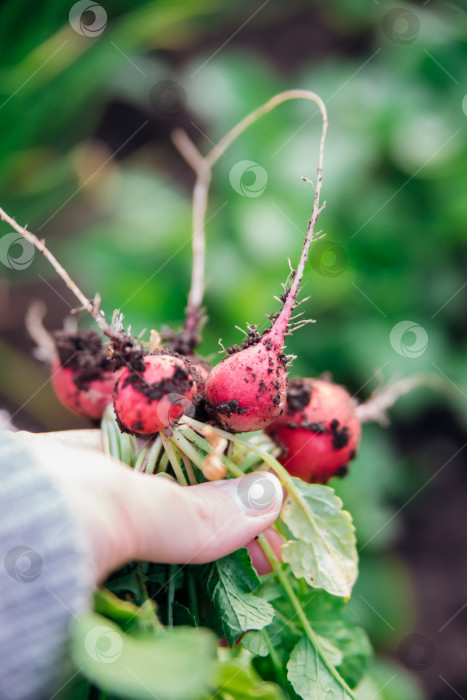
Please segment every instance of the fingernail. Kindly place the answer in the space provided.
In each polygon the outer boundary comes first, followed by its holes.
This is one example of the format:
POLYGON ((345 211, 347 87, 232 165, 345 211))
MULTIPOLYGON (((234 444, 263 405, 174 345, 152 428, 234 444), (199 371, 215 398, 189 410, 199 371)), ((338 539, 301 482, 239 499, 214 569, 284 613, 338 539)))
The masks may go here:
POLYGON ((267 472, 261 472, 252 473, 237 479, 224 480, 212 483, 218 487, 228 492, 235 501, 239 509, 247 516, 252 517, 264 515, 280 508, 283 497, 283 492, 282 487, 277 477, 267 472))

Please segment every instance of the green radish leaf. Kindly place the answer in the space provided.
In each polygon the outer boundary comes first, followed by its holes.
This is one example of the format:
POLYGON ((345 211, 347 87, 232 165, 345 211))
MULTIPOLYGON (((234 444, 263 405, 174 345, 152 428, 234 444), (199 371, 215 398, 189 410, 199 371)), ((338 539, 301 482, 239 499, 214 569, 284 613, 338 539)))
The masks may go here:
MULTIPOLYGON (((366 671, 372 654, 372 649, 365 631, 357 626, 348 610, 348 605, 343 599, 319 590, 295 583, 294 590, 304 613, 317 639, 323 657, 334 666, 350 688, 356 687, 366 671)), ((294 647, 304 634, 303 626, 297 618, 290 600, 284 595, 274 600, 275 618, 266 630, 281 661, 285 665, 294 647)), ((271 587, 268 582, 255 591, 256 595, 262 596, 271 587)), ((247 640, 249 635, 245 635, 242 641, 247 640)))
POLYGON ((222 632, 231 646, 243 632, 250 630, 260 630, 272 621, 274 614, 274 610, 270 604, 251 593, 259 585, 260 581, 252 565, 250 556, 247 550, 243 548, 225 557, 203 567, 203 571, 208 591, 216 610, 222 632))
POLYGON ((91 612, 77 619, 72 627, 71 644, 72 659, 83 675, 105 692, 114 693, 120 698, 135 700, 179 700, 196 700, 208 692, 216 655, 216 637, 209 630, 180 627, 145 636, 133 637, 125 633, 115 624, 101 615, 91 612))
POLYGON ((352 696, 346 692, 333 676, 325 665, 308 638, 304 637, 294 647, 287 665, 288 678, 297 694, 304 700, 315 700, 319 698, 326 698, 326 700, 351 700, 352 696))
POLYGON ((336 596, 349 597, 358 574, 358 560, 354 527, 349 513, 342 509, 342 502, 330 487, 306 483, 297 478, 292 478, 293 488, 288 486, 289 494, 280 515, 295 538, 287 542, 282 549, 283 562, 289 563, 296 578, 304 578, 311 586, 323 589, 336 596))
POLYGON ((156 615, 156 604, 151 600, 145 600, 141 606, 136 606, 133 602, 121 600, 106 588, 100 588, 95 591, 94 596, 94 611, 116 622, 127 632, 133 633, 133 629, 139 632, 151 632, 157 627, 162 626, 156 615))
POLYGON ((94 596, 94 610, 99 613, 119 623, 124 623, 132 619, 138 614, 139 608, 132 602, 122 600, 106 588, 96 589, 94 596))
POLYGON ((372 653, 372 648, 365 630, 360 627, 343 627, 337 636, 336 645, 343 653, 343 660, 338 666, 338 670, 340 674, 351 688, 355 688, 363 677, 366 672, 372 653))
POLYGON ((327 659, 335 666, 348 685, 353 688, 358 684, 366 671, 372 654, 372 648, 365 631, 356 625, 347 610, 347 606, 343 599, 321 591, 311 589, 307 592, 302 592, 299 596, 300 602, 315 633, 320 638, 319 642, 322 650, 327 659), (324 640, 341 653, 341 659, 333 658, 328 654, 328 648, 324 640))
POLYGON ((243 635, 241 642, 242 647, 251 653, 257 656, 267 656, 269 653, 269 649, 262 630, 252 630, 243 635))
POLYGON ((212 697, 232 698, 234 700, 285 700, 285 697, 280 687, 273 683, 264 681, 256 672, 245 658, 237 657, 220 663, 215 669, 214 678, 215 686, 220 688, 220 694, 211 696, 212 697))
POLYGON ((340 666, 343 660, 343 652, 339 649, 327 638, 316 634, 316 638, 319 644, 320 649, 324 657, 334 666, 340 666))
POLYGON ((101 426, 104 450, 108 454, 133 467, 140 451, 138 445, 137 438, 133 435, 121 432, 117 424, 112 405, 109 405, 105 411, 101 422, 101 426))
POLYGON ((133 598, 133 602, 138 606, 143 603, 143 597, 141 591, 141 586, 136 573, 134 566, 130 564, 124 567, 110 576, 105 583, 106 588, 119 597, 124 597, 128 592, 133 598))

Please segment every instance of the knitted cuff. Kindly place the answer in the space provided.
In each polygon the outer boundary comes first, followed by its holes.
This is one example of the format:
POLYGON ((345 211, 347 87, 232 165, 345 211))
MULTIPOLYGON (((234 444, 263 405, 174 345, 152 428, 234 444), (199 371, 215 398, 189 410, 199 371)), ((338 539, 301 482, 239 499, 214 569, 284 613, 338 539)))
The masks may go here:
POLYGON ((41 466, 12 433, 0 430, 0 700, 30 700, 50 696, 51 690, 66 682, 66 644, 72 619, 89 605, 92 586, 85 548, 76 524, 59 493, 55 489, 41 466))

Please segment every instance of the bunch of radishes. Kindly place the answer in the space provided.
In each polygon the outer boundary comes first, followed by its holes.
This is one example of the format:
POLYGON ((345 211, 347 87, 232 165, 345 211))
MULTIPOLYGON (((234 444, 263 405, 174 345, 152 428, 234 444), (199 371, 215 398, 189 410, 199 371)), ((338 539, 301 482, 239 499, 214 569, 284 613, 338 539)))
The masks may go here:
MULTIPOLYGON (((72 411, 98 422, 112 400, 117 422, 122 432, 149 437, 169 432, 184 415, 231 433, 264 430, 278 446, 278 458, 290 473, 308 482, 326 483, 332 476, 344 476, 348 463, 356 456, 361 433, 360 420, 382 419, 386 408, 402 393, 414 386, 414 382, 378 396, 376 402, 358 406, 345 389, 325 379, 288 379, 288 368, 291 358, 284 354, 284 339, 293 330, 293 317, 311 243, 319 237, 314 230, 324 204, 320 205, 324 143, 327 127, 327 116, 324 104, 316 94, 305 90, 289 90, 274 97, 242 120, 204 158, 184 132, 174 132, 173 141, 197 175, 193 196, 193 269, 185 327, 181 333, 170 333, 164 346, 158 333, 152 331, 149 346, 144 346, 124 331, 117 311, 110 326, 99 308, 100 298, 88 299, 40 239, 18 224, 0 208, 0 217, 44 254, 86 310, 91 314, 106 338, 96 331, 56 332, 47 356, 52 360, 52 383, 59 400, 72 411), (291 272, 280 297, 282 309, 271 317, 271 327, 260 334, 255 326, 250 326, 244 344, 226 349, 227 357, 214 367, 195 353, 205 318, 202 307, 204 284, 205 216, 212 167, 237 137, 259 118, 287 100, 307 99, 317 104, 321 113, 322 125, 313 208, 297 269, 291 272)), ((217 447, 204 477, 211 479, 222 474, 222 469, 212 469, 213 463, 222 457, 217 447)), ((307 323, 299 320, 295 328, 307 323)))
MULTIPOLYGON (((323 379, 292 379, 287 386, 288 358, 284 353, 284 341, 298 294, 301 276, 295 274, 291 283, 282 296, 283 308, 275 317, 270 328, 261 334, 252 327, 243 345, 228 349, 226 358, 209 371, 207 361, 191 353, 185 356, 175 351, 173 341, 147 352, 123 332, 110 334, 110 342, 104 344, 99 333, 92 331, 55 334, 57 357, 52 366, 52 382, 58 397, 69 409, 93 419, 101 418, 107 405, 112 401, 118 425, 122 431, 148 437, 170 429, 187 413, 230 432, 248 432, 265 429, 281 449, 280 460, 290 473, 310 482, 326 483, 331 476, 344 474, 346 465, 355 457, 360 439, 360 424, 355 414, 356 403, 344 388, 323 379)), ((301 258, 306 256, 312 236, 307 236, 301 258)))
MULTIPOLYGON (((107 406, 112 402, 120 431, 142 436, 167 435, 184 415, 231 433, 265 430, 279 448, 279 459, 289 472, 309 482, 327 482, 332 475, 344 475, 346 466, 356 455, 361 432, 354 401, 344 389, 324 379, 294 379, 287 384, 290 359, 284 353, 284 339, 292 331, 293 317, 311 243, 319 237, 315 232, 316 222, 325 205, 320 205, 324 144, 327 127, 327 116, 324 104, 316 94, 303 90, 289 90, 276 96, 246 117, 223 138, 204 158, 183 131, 173 134, 174 143, 197 174, 193 197, 193 270, 185 327, 181 333, 172 333, 165 346, 154 331, 148 348, 124 332, 120 321, 109 326, 99 308, 99 298, 89 301, 44 244, 0 209, 0 216, 43 252, 107 337, 106 343, 97 331, 58 332, 54 334, 52 383, 58 397, 68 408, 95 421, 101 418, 107 406), (227 357, 214 368, 195 353, 204 319, 202 304, 204 284, 204 221, 212 166, 240 134, 259 118, 287 100, 308 99, 318 105, 322 119, 322 128, 312 215, 308 224, 299 264, 289 276, 280 299, 283 308, 271 317, 271 327, 260 333, 251 325, 243 345, 226 349, 227 357)), ((222 470, 206 470, 205 479, 221 474, 222 470)), ((223 456, 216 453, 212 459, 223 456)))

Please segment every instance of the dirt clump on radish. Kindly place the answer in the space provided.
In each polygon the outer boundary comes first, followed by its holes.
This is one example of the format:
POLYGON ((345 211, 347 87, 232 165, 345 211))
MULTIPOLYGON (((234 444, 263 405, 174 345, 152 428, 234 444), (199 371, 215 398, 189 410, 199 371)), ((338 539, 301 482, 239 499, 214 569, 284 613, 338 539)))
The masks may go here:
POLYGON ((347 472, 348 464, 357 454, 361 433, 361 425, 355 413, 357 403, 344 388, 331 382, 320 379, 293 379, 289 384, 286 411, 265 430, 283 450, 279 460, 291 475, 297 476, 310 483, 326 483, 332 476, 344 476, 347 472))
POLYGON ((57 355, 52 363, 51 372, 51 382, 57 396, 64 405, 75 413, 97 420, 101 419, 107 405, 111 402, 114 385, 119 373, 118 369, 110 357, 109 348, 103 342, 100 334, 92 330, 82 330, 71 333, 63 331, 57 331, 53 333, 57 355))
POLYGON ((288 359, 284 352, 285 336, 290 333, 291 315, 297 304, 297 299, 310 245, 313 239, 313 235, 310 221, 307 231, 297 271, 292 271, 280 300, 283 305, 279 313, 273 314, 271 327, 260 335, 255 326, 248 326, 248 334, 242 346, 232 348, 227 352, 228 356, 212 370, 206 384, 205 394, 207 408, 213 419, 224 428, 233 432, 248 432, 264 428, 271 423, 281 414, 286 402, 287 388, 287 367, 288 359), (229 409, 234 406, 235 410, 229 409))
POLYGON ((183 357, 160 353, 143 356, 144 369, 140 372, 130 367, 125 368, 115 386, 113 400, 116 417, 121 431, 149 435, 171 427, 185 412, 193 407, 197 390, 195 378, 196 370, 187 363, 183 357))

